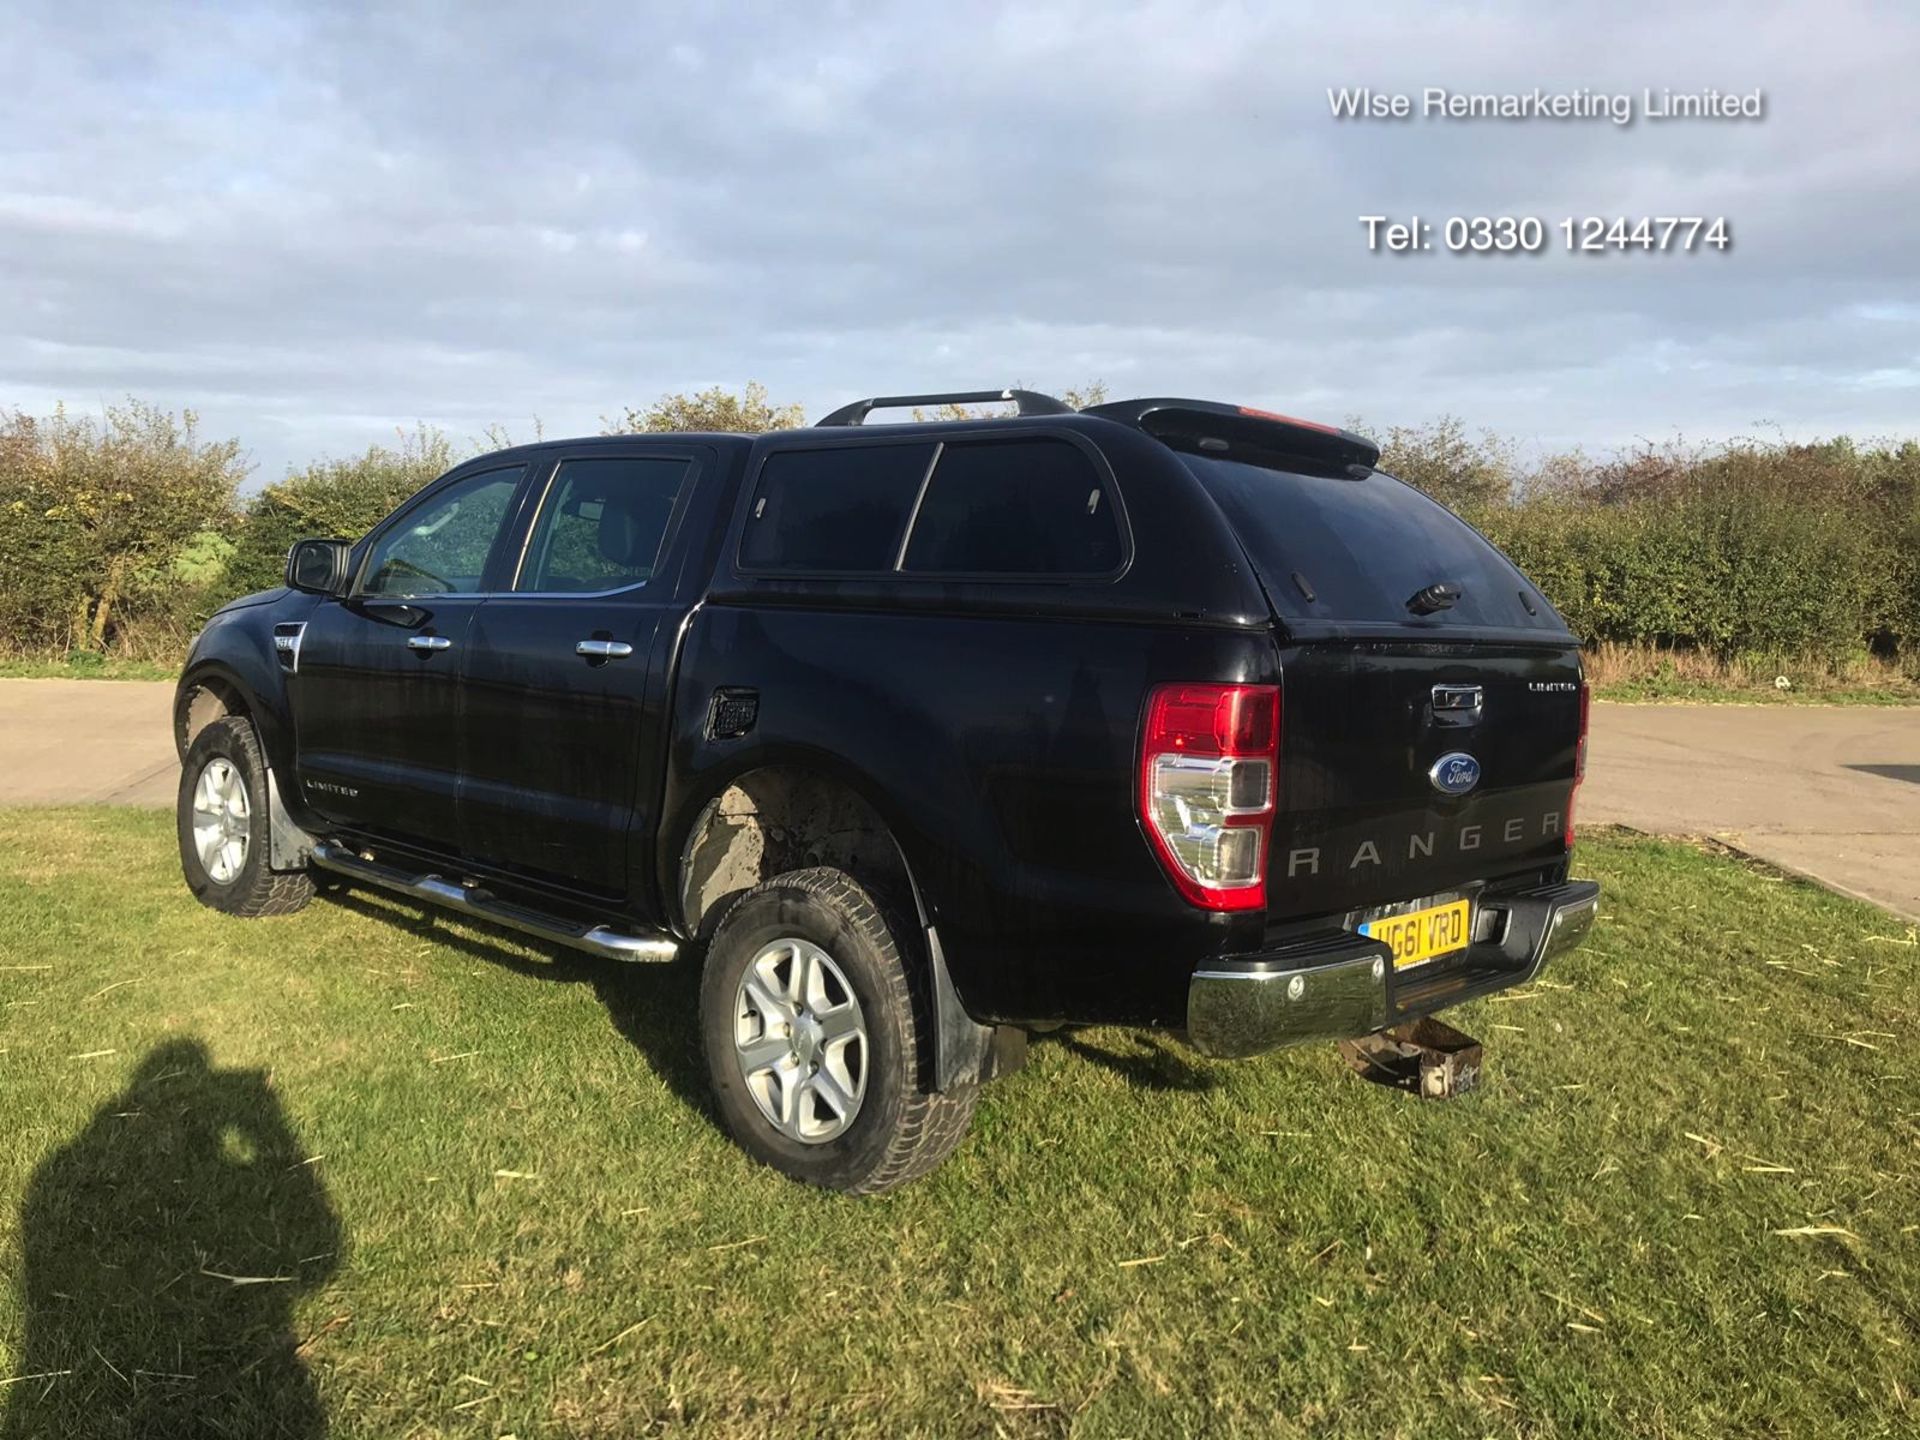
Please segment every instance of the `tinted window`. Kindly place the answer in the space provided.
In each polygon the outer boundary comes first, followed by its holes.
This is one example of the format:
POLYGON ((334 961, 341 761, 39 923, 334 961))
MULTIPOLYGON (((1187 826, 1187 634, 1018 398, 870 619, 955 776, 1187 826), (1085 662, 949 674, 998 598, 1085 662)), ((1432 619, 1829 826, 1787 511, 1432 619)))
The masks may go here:
POLYGON ((549 485, 515 589, 540 593, 605 591, 645 582, 652 577, 667 525, 691 462, 681 457, 613 457, 564 460, 549 485))
POLYGON ((1093 575, 1113 573, 1121 561, 1120 532, 1109 488, 1089 458, 1077 447, 1059 439, 949 444, 941 453, 914 522, 904 569, 921 573, 1050 575, 1093 575))
POLYGON ((931 443, 781 451, 770 455, 764 464, 741 544, 740 558, 743 568, 764 570, 867 572, 894 570, 905 526, 935 448, 931 443))
POLYGON ((1188 454, 1182 456, 1219 504, 1263 578, 1273 605, 1285 617, 1367 622, 1404 622, 1415 619, 1406 602, 1425 587, 1443 581, 1462 588, 1460 601, 1435 617, 1438 624, 1562 629, 1557 616, 1498 550, 1446 509, 1398 479, 1376 473, 1361 479, 1284 470, 1188 454), (1519 596, 1523 586, 1533 596, 1536 613, 1530 613, 1519 596))
POLYGON ((474 474, 443 489, 411 509, 381 535, 369 552, 361 594, 386 596, 414 596, 479 592, 489 555, 507 519, 509 506, 523 472, 522 466, 474 474))

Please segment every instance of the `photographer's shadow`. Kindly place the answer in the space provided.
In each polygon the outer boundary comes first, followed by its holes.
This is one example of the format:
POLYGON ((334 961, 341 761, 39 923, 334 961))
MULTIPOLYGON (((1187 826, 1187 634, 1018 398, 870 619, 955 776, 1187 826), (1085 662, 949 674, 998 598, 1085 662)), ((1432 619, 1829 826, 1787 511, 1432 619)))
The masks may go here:
POLYGON ((325 1414, 301 1356, 291 1317, 297 1297, 323 1283, 339 1267, 342 1233, 323 1186, 260 1071, 215 1069, 200 1043, 178 1039, 158 1046, 144 1059, 125 1090, 102 1106, 82 1133, 40 1165, 29 1187, 21 1219, 25 1342, 1 1399, 3 1440, 93 1436, 322 1436, 325 1414))

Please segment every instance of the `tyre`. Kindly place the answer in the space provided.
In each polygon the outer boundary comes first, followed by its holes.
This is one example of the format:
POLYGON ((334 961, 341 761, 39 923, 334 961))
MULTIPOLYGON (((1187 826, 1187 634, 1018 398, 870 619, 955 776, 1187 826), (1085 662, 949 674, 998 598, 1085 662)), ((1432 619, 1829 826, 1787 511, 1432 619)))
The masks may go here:
POLYGON ((832 1190, 868 1195, 891 1189, 932 1171, 963 1139, 978 1095, 976 1083, 938 1093, 931 1089, 933 1029, 927 976, 911 926, 894 917, 852 877, 834 868, 815 868, 782 874, 746 893, 731 907, 708 948, 701 983, 700 1023, 710 1080, 721 1122, 748 1154, 791 1177, 832 1190))
POLYGON ((267 766, 251 721, 241 716, 228 716, 206 725, 193 740, 184 759, 177 803, 177 828, 183 873, 190 890, 204 905, 233 915, 252 917, 292 913, 306 904, 314 890, 307 873, 274 873, 269 867, 269 815, 267 766))

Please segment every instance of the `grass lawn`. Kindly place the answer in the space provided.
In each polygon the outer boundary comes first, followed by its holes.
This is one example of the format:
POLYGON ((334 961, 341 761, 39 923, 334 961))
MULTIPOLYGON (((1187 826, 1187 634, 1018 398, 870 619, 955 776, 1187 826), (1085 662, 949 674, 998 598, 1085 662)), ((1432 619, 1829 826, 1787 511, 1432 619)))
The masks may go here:
POLYGON ((1685 846, 1603 835, 1585 841, 1580 866, 1609 887, 1595 938, 1536 987, 1452 1015, 1488 1044, 1485 1088, 1458 1102, 1430 1104, 1358 1080, 1328 1046, 1226 1066, 1120 1033, 1093 1031, 1037 1043, 1028 1069, 987 1091, 970 1140, 930 1181, 874 1202, 813 1193, 748 1164, 709 1121, 691 1037, 692 975, 567 959, 367 896, 319 901, 295 918, 243 923, 196 907, 178 880, 169 817, 128 811, 0 812, 0 1436, 171 1435, 198 1412, 232 1435, 1347 1435, 1910 1435, 1920 1431, 1919 947, 1911 930, 1874 909, 1685 846))

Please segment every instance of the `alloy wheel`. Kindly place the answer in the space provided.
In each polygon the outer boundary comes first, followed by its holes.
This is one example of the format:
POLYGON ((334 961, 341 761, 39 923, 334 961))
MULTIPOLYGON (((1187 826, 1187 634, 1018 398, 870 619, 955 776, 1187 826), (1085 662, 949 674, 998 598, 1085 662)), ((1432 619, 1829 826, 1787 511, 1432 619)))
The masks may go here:
POLYGON ((860 1004, 840 967, 822 947, 804 939, 790 936, 764 945, 749 965, 737 991, 734 1033, 736 1054, 746 1086, 763 1116, 785 1137, 807 1144, 823 1144, 843 1134, 858 1114, 865 1092, 869 1060, 869 1041, 860 1004))
POLYGON ((225 757, 215 757, 208 762, 195 785, 192 807, 192 829, 197 856, 209 879, 219 885, 232 884, 246 864, 250 843, 250 802, 244 780, 236 766, 225 757))

